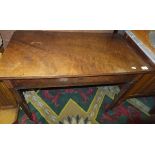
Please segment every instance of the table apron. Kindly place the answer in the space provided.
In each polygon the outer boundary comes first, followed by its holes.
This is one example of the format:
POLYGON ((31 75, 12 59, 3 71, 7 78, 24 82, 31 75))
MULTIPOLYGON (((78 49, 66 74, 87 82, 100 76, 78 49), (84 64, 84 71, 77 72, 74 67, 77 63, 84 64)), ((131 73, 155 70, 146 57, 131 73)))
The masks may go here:
POLYGON ((42 88, 59 87, 77 86, 98 85, 115 84, 117 84, 126 83, 131 81, 137 76, 133 74, 134 75, 113 75, 99 76, 81 77, 69 77, 55 78, 31 79, 15 79, 11 80, 11 82, 14 88, 18 90, 19 89, 25 89, 38 88, 42 88))

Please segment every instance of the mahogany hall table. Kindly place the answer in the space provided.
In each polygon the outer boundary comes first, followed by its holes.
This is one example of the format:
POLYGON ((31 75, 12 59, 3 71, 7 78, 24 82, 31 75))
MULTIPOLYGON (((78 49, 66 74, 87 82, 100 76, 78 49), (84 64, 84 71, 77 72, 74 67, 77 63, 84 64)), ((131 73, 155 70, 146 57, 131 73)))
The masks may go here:
POLYGON ((120 93, 114 102, 119 102, 122 96, 126 94, 127 90, 132 86, 141 78, 143 74, 150 72, 152 69, 150 65, 145 58, 141 56, 138 49, 134 48, 125 38, 118 34, 95 32, 82 32, 78 31, 73 32, 49 31, 16 31, 13 36, 7 48, 0 57, 0 108, 6 105, 11 106, 18 104, 24 109, 27 115, 31 118, 31 114, 24 100, 19 91, 20 89, 42 88, 57 87, 90 85, 111 84, 123 84, 123 86, 120 93))

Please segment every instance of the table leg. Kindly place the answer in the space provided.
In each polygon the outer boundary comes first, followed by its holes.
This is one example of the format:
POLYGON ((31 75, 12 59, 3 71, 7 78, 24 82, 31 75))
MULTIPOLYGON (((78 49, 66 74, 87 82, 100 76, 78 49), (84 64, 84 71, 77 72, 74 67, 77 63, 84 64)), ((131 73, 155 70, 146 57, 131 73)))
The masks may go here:
POLYGON ((16 97, 17 95, 19 99, 20 97, 20 102, 18 102, 21 107, 26 114, 29 118, 29 119, 33 121, 32 114, 28 105, 26 102, 24 97, 21 91, 14 90, 16 95, 16 97))
POLYGON ((17 107, 18 105, 21 106, 24 111, 31 120, 32 120, 32 114, 29 109, 28 105, 25 100, 21 93, 15 89, 13 87, 11 83, 11 81, 7 80, 3 80, 5 81, 1 81, 0 84, 0 99, 1 97, 0 106, 3 107, 1 106, 5 107, 9 107, 7 106, 11 107, 15 106, 17 107))
POLYGON ((129 95, 132 90, 132 89, 135 85, 143 76, 144 75, 139 75, 137 76, 130 82, 126 84, 124 84, 124 85, 121 89, 120 93, 117 95, 112 103, 113 104, 110 104, 107 108, 106 106, 105 112, 106 112, 113 109, 115 107, 121 104, 122 102, 123 104, 123 101, 127 99, 128 97, 129 99, 129 95))

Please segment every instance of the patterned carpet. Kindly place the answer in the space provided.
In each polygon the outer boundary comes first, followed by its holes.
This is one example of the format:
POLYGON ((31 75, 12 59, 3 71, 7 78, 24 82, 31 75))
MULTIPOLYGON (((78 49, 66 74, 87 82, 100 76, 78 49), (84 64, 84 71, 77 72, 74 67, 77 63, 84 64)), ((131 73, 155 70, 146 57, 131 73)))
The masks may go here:
POLYGON ((155 101, 155 97, 141 98, 135 98, 127 100, 126 102, 110 111, 106 113, 103 112, 104 108, 109 104, 110 104, 119 91, 119 86, 103 86, 105 87, 99 86, 101 87, 79 87, 75 88, 55 89, 46 90, 28 91, 24 92, 25 98, 33 114, 33 121, 29 120, 21 108, 18 117, 18 123, 27 124, 37 123, 41 124, 52 123, 50 124, 67 123, 90 123, 94 124, 98 123, 105 124, 110 123, 114 124, 137 123, 141 122, 149 116, 148 112, 153 105, 154 107, 155 101), (137 109, 142 109, 140 110, 137 109))

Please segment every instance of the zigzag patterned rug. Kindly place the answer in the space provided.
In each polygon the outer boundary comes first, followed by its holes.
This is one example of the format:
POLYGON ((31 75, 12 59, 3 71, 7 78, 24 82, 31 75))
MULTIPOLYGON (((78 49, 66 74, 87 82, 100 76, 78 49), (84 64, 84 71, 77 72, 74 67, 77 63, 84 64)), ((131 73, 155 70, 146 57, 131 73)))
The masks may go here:
POLYGON ((110 111, 107 113, 102 112, 106 106, 111 103, 115 95, 120 91, 118 86, 102 86, 100 87, 80 87, 76 88, 58 89, 43 90, 33 91, 28 91, 24 92, 25 99, 29 105, 30 109, 33 113, 33 121, 30 121, 24 113, 22 108, 19 113, 18 123, 37 123, 44 124, 49 123, 53 124, 64 123, 94 123, 92 124, 101 123, 138 123, 143 120, 144 120, 149 116, 148 112, 154 104, 154 98, 136 98, 128 100, 126 102, 110 111), (140 109, 141 110, 137 110, 137 108, 140 109))

